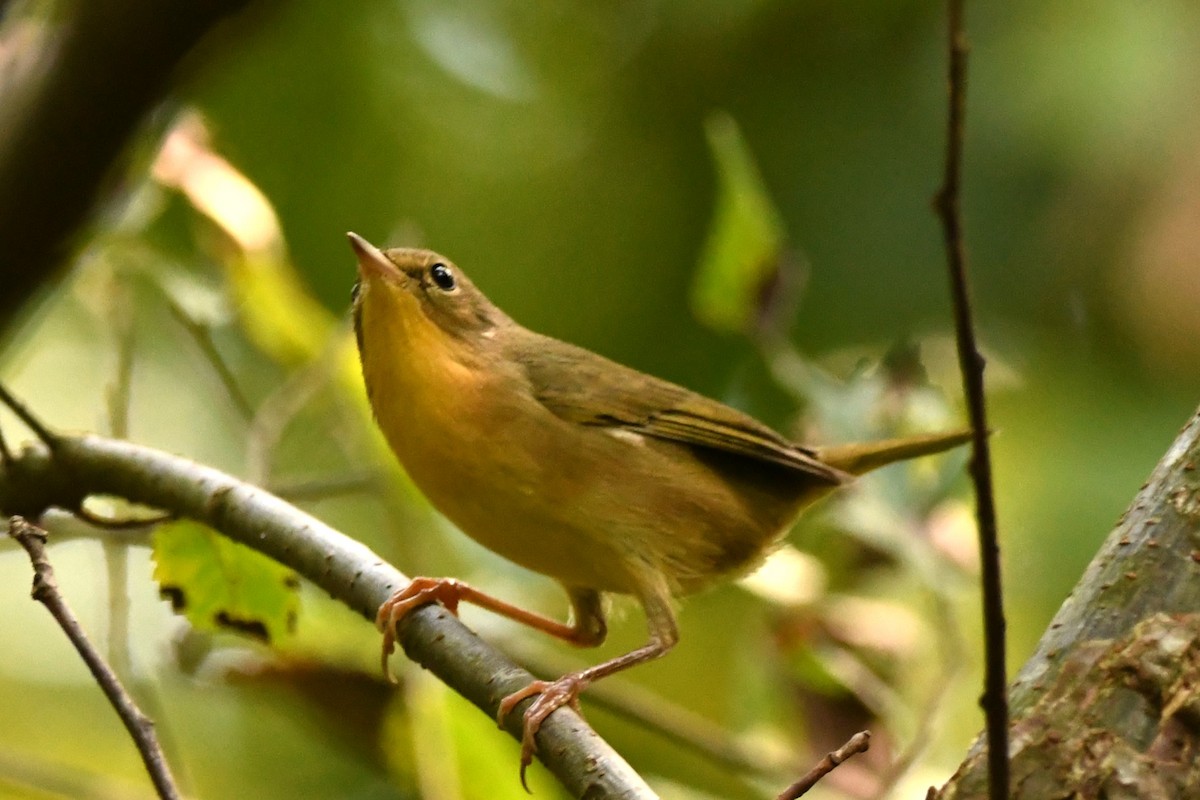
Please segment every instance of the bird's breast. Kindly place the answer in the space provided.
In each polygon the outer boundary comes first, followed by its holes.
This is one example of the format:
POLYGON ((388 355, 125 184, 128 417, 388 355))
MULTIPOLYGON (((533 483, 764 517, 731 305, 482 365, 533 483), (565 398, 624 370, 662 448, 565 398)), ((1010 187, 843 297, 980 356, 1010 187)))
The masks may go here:
POLYGON ((570 585, 625 592, 635 591, 648 570, 663 573, 682 591, 700 587, 718 575, 752 564, 768 546, 793 512, 750 489, 759 480, 733 478, 727 465, 708 463, 691 447, 647 436, 630 429, 584 425, 555 416, 538 401, 521 375, 505 368, 469 363, 444 353, 439 357, 380 363, 366 358, 364 367, 379 424, 406 471, 432 504, 469 536, 500 555, 570 585))

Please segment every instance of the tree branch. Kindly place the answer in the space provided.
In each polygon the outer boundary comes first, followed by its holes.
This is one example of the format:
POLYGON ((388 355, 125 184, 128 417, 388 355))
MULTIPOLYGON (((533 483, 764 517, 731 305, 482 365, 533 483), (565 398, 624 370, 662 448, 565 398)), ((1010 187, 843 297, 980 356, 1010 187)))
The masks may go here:
MULTIPOLYGON (((1015 798, 1133 796, 1149 798, 1200 797, 1200 718, 1195 687, 1200 685, 1200 470, 1200 411, 1179 435, 1112 532, 1050 625, 1036 651, 1020 671, 1012 687, 1013 739, 1011 758, 1015 798)), ((978 739, 954 777, 931 797, 946 800, 983 797, 986 779, 984 743, 978 739)))
POLYGON ((948 0, 948 78, 949 96, 943 184, 935 196, 935 207, 942 222, 950 283, 959 363, 973 436, 972 455, 969 470, 974 482, 981 565, 982 612, 984 625, 985 685, 981 703, 985 712, 989 754, 990 800, 1009 799, 1008 732, 1009 713, 1006 690, 1006 625, 1004 615, 998 530, 993 487, 984 380, 985 363, 976 341, 967 276, 961 205, 961 187, 966 101, 968 47, 964 17, 965 0, 948 0))
POLYGON ((27 552, 34 570, 32 597, 46 606, 84 661, 104 693, 118 714, 133 740, 160 798, 167 800, 178 800, 180 795, 156 735, 153 721, 140 710, 126 691, 115 674, 88 639, 74 614, 59 592, 53 568, 45 552, 46 533, 19 516, 9 519, 9 533, 27 552))
MULTIPOLYGON (((776 752, 762 747, 760 742, 742 738, 705 717, 687 708, 680 706, 641 686, 618 678, 601 681, 589 686, 584 696, 590 708, 601 709, 654 733, 677 746, 690 751, 716 766, 752 777, 761 782, 775 781, 792 773, 796 765, 795 759, 785 751, 776 752)), ((513 651, 511 645, 508 650, 516 659, 539 673, 562 674, 581 668, 577 661, 524 650, 513 651)))
POLYGON ((778 796, 777 800, 796 800, 806 794, 811 789, 823 778, 851 757, 859 753, 865 752, 869 749, 870 735, 866 730, 855 734, 841 747, 829 753, 807 773, 786 789, 778 796))
MULTIPOLYGON (((28 446, 0 471, 0 508, 41 506, 76 507, 81 497, 94 493, 111 494, 196 519, 292 568, 371 621, 381 603, 409 580, 366 547, 268 493, 211 468, 149 448, 95 436, 59 436, 53 453, 41 445, 28 446)), ((429 605, 415 611, 401 624, 400 641, 408 655, 494 719, 501 698, 527 685, 534 677, 489 646, 440 606, 429 605)), ((630 766, 575 713, 565 707, 552 714, 538 734, 539 757, 573 796, 593 798, 653 798, 654 794, 630 766)), ((505 727, 516 739, 522 734, 522 705, 507 718, 505 727)))

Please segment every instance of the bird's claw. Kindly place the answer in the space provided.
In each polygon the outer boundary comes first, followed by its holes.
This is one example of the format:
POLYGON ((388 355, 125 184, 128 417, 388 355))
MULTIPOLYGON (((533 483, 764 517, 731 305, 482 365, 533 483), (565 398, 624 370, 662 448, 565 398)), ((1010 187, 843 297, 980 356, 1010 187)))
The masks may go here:
POLYGON ((455 579, 441 578, 415 577, 407 585, 393 594, 381 604, 376 617, 376 627, 383 635, 381 664, 383 672, 391 684, 398 682, 388 666, 389 657, 395 649, 397 624, 416 608, 434 602, 438 603, 457 616, 457 608, 461 599, 463 585, 455 579))
POLYGON ((526 780, 526 771, 537 751, 535 737, 545 719, 557 709, 569 704, 577 713, 581 711, 578 700, 580 694, 589 682, 576 674, 567 674, 552 682, 535 680, 525 687, 503 698, 499 705, 496 722, 502 727, 508 714, 520 703, 533 695, 539 695, 524 713, 520 761, 520 777, 523 788, 530 792, 526 780))

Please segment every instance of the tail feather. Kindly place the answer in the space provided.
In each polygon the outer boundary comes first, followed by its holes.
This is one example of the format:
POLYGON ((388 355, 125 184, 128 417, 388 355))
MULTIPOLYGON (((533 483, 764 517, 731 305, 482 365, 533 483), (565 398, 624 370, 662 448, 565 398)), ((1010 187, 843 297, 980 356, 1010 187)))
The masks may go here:
POLYGON ((972 434, 970 428, 946 433, 939 433, 861 443, 856 443, 817 448, 817 456, 824 463, 854 475, 861 475, 875 469, 895 462, 943 452, 970 441, 972 434))

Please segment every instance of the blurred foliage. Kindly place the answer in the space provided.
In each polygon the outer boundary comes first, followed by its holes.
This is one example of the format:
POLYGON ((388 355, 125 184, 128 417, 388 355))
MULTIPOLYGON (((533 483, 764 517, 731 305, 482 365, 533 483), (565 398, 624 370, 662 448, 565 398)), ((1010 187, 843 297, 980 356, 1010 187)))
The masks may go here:
POLYGON ((778 213, 766 192, 752 157, 733 119, 723 114, 713 114, 705 124, 719 179, 712 222, 693 286, 693 308, 699 320, 716 329, 737 333, 753 333, 761 329, 764 315, 773 305, 770 296, 780 277, 784 235, 778 213))
MULTIPOLYGON (((302 497, 304 506, 413 574, 453 574, 546 613, 566 613, 560 590, 487 553, 432 514, 398 470, 368 420, 345 314, 354 268, 345 231, 382 243, 431 245, 455 259, 496 302, 525 324, 735 404, 809 442, 848 441, 959 425, 939 233, 927 203, 940 174, 943 115, 942 6, 925 3, 736 2, 561 4, 425 0, 354 7, 304 0, 258 6, 214 36, 134 147, 134 161, 80 249, 72 275, 1 341, 0 374, 54 426, 107 431, 104 397, 116 376, 124 307, 134 345, 128 435, 302 497), (782 244, 804 253, 803 293, 773 339, 747 325, 782 244)), ((1197 147, 1200 7, 1183 0, 1147 5, 1018 1, 974 6, 965 203, 974 295, 987 357, 1014 667, 1021 662, 1105 534, 1197 401, 1200 309, 1200 151, 1197 147)), ((876 732, 871 752, 837 770, 821 796, 865 796, 895 777, 894 797, 913 796, 948 774, 981 724, 971 521, 961 490, 962 453, 883 471, 810 513, 763 575, 686 601, 676 651, 613 682, 654 693, 643 715, 666 718, 679 706, 730 731, 728 745, 759 754, 759 771, 740 775, 620 713, 584 703, 590 719, 666 797, 766 797, 860 726, 876 732)), ((157 596, 147 544, 130 547, 132 683, 152 710, 187 789, 197 797, 453 797, 516 792, 516 746, 481 715, 400 659, 401 690, 382 684, 374 628, 306 586, 295 633, 270 649, 189 630, 157 596)), ((0 549, 0 643, 0 752, 0 795, 19 797, 135 797, 144 781, 135 752, 61 635, 27 597, 29 563, 9 547, 0 549)), ((87 630, 103 644, 112 628, 96 536, 60 520, 52 528, 55 567, 87 630)), ((462 611, 469 625, 539 663, 594 663, 643 643, 641 612, 620 614, 600 651, 572 653, 474 609, 462 611)), ((12 4, 4 24, 39 22, 64 11, 52 3, 12 4)), ((559 792, 535 766, 538 797, 559 792)))
POLYGON ((179 520, 157 525, 153 535, 154 578, 162 595, 170 601, 174 611, 185 616, 192 625, 202 630, 232 630, 266 642, 279 640, 294 629, 299 608, 298 579, 289 569, 199 523, 189 520, 179 520))

